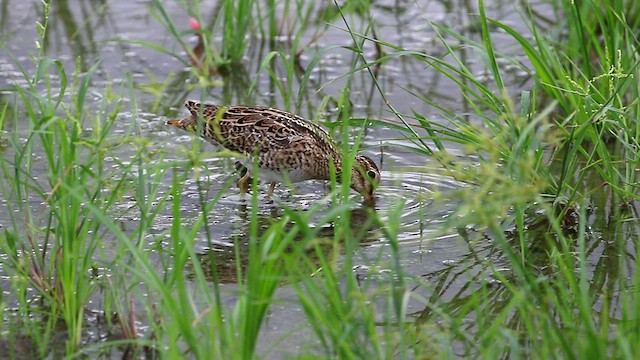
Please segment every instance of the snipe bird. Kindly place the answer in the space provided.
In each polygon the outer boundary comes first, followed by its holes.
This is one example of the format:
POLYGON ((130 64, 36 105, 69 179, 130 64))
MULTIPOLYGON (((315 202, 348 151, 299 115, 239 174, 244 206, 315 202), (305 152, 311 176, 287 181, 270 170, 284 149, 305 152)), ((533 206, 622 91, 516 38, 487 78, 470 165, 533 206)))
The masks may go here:
MULTIPOLYGON (((324 129, 294 114, 273 108, 254 106, 223 106, 203 104, 187 100, 185 106, 191 114, 184 118, 167 121, 166 124, 194 133, 200 130, 200 136, 214 145, 245 155, 240 161, 248 170, 253 169, 253 163, 257 162, 259 178, 270 182, 268 197, 272 195, 276 183, 286 181, 297 182, 314 179, 329 180, 331 176, 331 162, 336 173, 336 179, 340 181, 343 170, 343 159, 341 150, 324 129)), ((366 205, 375 203, 374 192, 380 181, 380 173, 375 163, 365 155, 357 154, 352 168, 348 170, 351 175, 351 188, 364 196, 366 205)), ((241 194, 245 194, 249 187, 251 171, 247 172, 237 183, 241 194)))

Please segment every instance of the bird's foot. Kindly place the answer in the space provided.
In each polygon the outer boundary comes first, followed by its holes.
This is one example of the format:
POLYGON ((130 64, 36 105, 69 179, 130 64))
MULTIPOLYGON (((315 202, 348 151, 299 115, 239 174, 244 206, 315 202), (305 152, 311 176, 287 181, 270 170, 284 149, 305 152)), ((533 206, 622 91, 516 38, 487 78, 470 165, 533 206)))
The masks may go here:
POLYGON ((251 180, 252 180, 248 173, 238 180, 237 185, 239 189, 241 195, 245 195, 248 191, 251 180))

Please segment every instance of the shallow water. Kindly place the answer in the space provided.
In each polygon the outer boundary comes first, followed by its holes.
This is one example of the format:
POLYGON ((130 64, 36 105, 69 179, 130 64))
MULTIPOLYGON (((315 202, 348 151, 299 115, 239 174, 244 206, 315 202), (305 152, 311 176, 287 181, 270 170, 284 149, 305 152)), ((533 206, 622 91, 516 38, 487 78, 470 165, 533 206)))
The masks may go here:
MULTIPOLYGON (((130 73, 136 83, 149 84, 148 71, 158 80, 183 71, 184 65, 178 60, 126 40, 144 40, 172 49, 176 46, 165 30, 149 13, 149 6, 144 2, 119 2, 115 3, 89 2, 83 5, 62 1, 52 7, 48 36, 45 42, 48 55, 61 60, 69 74, 73 71, 75 58, 79 55, 84 69, 97 61, 101 62, 90 89, 90 96, 96 102, 103 97, 106 84, 112 82, 117 85, 130 73)), ((431 219, 445 217, 448 211, 437 214, 420 212, 425 208, 418 195, 438 189, 443 192, 461 185, 451 179, 426 172, 429 167, 437 167, 430 159, 393 147, 389 139, 399 137, 395 131, 377 128, 369 130, 362 142, 366 153, 382 166, 383 181, 379 189, 378 211, 384 212, 389 204, 399 200, 407 201, 403 239, 419 239, 417 226, 420 216, 431 219)), ((148 111, 155 98, 144 91, 135 93, 140 109, 136 116, 123 110, 113 131, 114 136, 126 135, 134 126, 157 147, 169 154, 162 161, 181 161, 179 148, 192 146, 193 137, 163 125, 166 119, 185 112, 181 105, 185 98, 199 98, 199 92, 187 93, 184 82, 180 89, 169 88, 161 107, 148 111)), ((384 39, 411 48, 423 50, 433 48, 432 52, 442 51, 432 37, 427 21, 443 21, 452 16, 461 16, 466 10, 458 10, 459 14, 448 13, 446 7, 455 8, 461 4, 441 4, 429 1, 401 4, 390 1, 376 3, 372 11, 384 39)), ((389 100, 400 113, 418 112, 429 118, 438 117, 422 102, 408 95, 403 88, 440 97, 454 109, 462 102, 456 90, 432 79, 433 73, 420 68, 421 64, 404 59, 385 66, 380 75, 380 81, 389 100)), ((28 53, 34 51, 33 42, 37 37, 34 22, 41 19, 39 2, 12 1, 3 14, 5 21, 0 23, 5 48, 0 61, 0 86, 24 82, 17 63, 21 64, 30 72, 28 53)), ((302 108, 301 115, 313 117, 314 101, 321 101, 318 91, 335 96, 345 80, 340 78, 350 67, 350 56, 347 51, 338 49, 323 60, 318 70, 318 78, 305 91, 309 96, 309 105, 302 108)), ((352 92, 354 116, 393 119, 365 76, 356 76, 353 81, 358 84, 352 88, 366 90, 352 92)), ((253 95, 233 91, 229 97, 225 88, 214 88, 206 98, 209 102, 266 104, 288 108, 268 92, 269 80, 263 71, 253 95)), ((321 199, 328 192, 322 182, 310 182, 299 185, 293 192, 280 185, 275 198, 289 206, 304 207, 321 199)), ((233 161, 213 158, 208 163, 209 169, 202 181, 207 183, 207 194, 216 194, 234 174, 233 161)), ((346 45, 352 43, 339 21, 319 38, 315 46, 346 45)), ((198 211, 197 187, 195 179, 185 187, 183 211, 198 211)), ((219 214, 233 212, 241 200, 232 188, 220 201, 219 214)), ((176 24, 188 27, 188 15, 177 3, 169 2, 165 5, 176 24)), ((223 222, 212 219, 221 235, 233 236, 232 225, 240 217, 223 222)), ((106 159, 115 168, 131 155, 124 146, 115 159, 106 159)), ((249 56, 246 60, 246 73, 254 72, 259 65, 249 56)), ((248 54, 258 54, 259 47, 249 48, 248 54)), ((205 145, 204 150, 213 151, 205 145)), ((33 167, 37 173, 38 164, 33 167)))
MULTIPOLYGON (((192 137, 164 125, 164 120, 185 112, 181 104, 186 98, 199 99, 202 93, 186 88, 194 82, 184 70, 184 64, 176 59, 128 40, 145 41, 172 49, 178 49, 172 37, 150 13, 147 1, 80 2, 54 1, 46 41, 47 55, 61 60, 68 73, 72 73, 78 57, 83 71, 100 60, 99 67, 90 88, 88 104, 96 103, 104 97, 107 84, 125 85, 128 73, 138 87, 135 96, 140 111, 135 114, 126 106, 112 132, 115 137, 127 134, 134 127, 151 142, 151 147, 165 154, 161 161, 179 162, 184 160, 180 149, 194 145, 192 137), (140 89, 170 77, 174 79, 160 98, 140 89)), ((366 154, 382 165, 382 183, 378 190, 377 211, 384 216, 395 204, 404 203, 399 235, 402 264, 408 273, 430 280, 441 279, 448 284, 436 295, 446 297, 458 296, 468 284, 491 280, 482 277, 482 268, 473 268, 480 262, 472 259, 496 256, 489 244, 469 246, 464 234, 468 229, 453 233, 440 233, 440 226, 455 209, 456 204, 434 204, 431 193, 453 191, 465 185, 431 170, 439 167, 433 160, 396 146, 399 134, 390 129, 373 128, 362 139, 366 154)), ((195 218, 201 210, 201 194, 210 199, 220 192, 224 193, 209 216, 212 240, 195 243, 196 251, 204 256, 211 251, 218 251, 221 260, 232 255, 237 239, 248 239, 247 201, 240 198, 232 182, 236 177, 233 159, 213 157, 207 162, 207 169, 197 172, 185 184, 181 211, 185 219, 195 218)), ((473 36, 474 7, 463 1, 442 2, 424 1, 376 1, 371 12, 377 24, 378 36, 384 41, 436 55, 444 51, 429 21, 447 24, 459 31, 469 28, 469 36, 473 36)), ((379 75, 380 84, 388 100, 401 114, 416 112, 433 121, 441 117, 436 110, 408 92, 431 98, 455 112, 465 112, 465 105, 455 86, 436 72, 424 67, 424 63, 406 57, 384 65, 379 75)), ((35 51, 34 41, 37 37, 35 22, 42 19, 40 1, 13 0, 3 7, 0 19, 0 43, 4 44, 0 57, 0 88, 25 82, 17 64, 21 64, 31 73, 29 53, 35 51)), ((278 97, 266 72, 260 72, 253 93, 246 91, 268 49, 259 39, 252 39, 242 71, 226 78, 223 85, 211 88, 203 97, 212 103, 269 105, 294 110, 296 105, 278 97)), ((325 56, 311 78, 308 88, 299 90, 305 97, 297 112, 312 119, 325 94, 337 98, 346 80, 343 76, 351 67, 351 52, 336 48, 325 56)), ((267 221, 281 216, 281 205, 298 209, 306 209, 323 200, 329 192, 324 182, 305 182, 292 189, 280 185, 276 190, 273 204, 266 201, 258 208, 259 218, 267 221)), ((366 116, 377 119, 394 119, 381 96, 375 91, 368 75, 354 75, 351 96, 355 117, 366 116)), ((270 344, 290 331, 290 325, 303 321, 304 315, 288 305, 272 307, 261 347, 270 351, 270 344)), ((355 266, 363 277, 378 277, 383 281, 388 269, 368 267, 366 258, 377 258, 388 244, 374 228, 368 234, 360 255, 363 261, 355 266)), ((338 45, 349 46, 353 40, 342 29, 345 25, 336 20, 301 57, 302 63, 308 62, 316 48, 338 45)), ((134 227, 139 219, 132 209, 135 199, 118 203, 113 212, 125 230, 134 227)), ((514 25, 518 18, 509 2, 493 1, 491 16, 514 25)), ((188 29, 188 13, 176 2, 167 2, 166 7, 181 32, 188 29)), ((132 149, 124 147, 105 163, 115 169, 130 158, 132 149)), ((171 213, 168 209, 156 218, 155 235, 168 230, 171 225, 171 213)), ((516 95, 527 76, 515 69, 507 79, 516 95)), ((233 282, 235 267, 231 259, 229 271, 220 270, 223 281, 233 282)), ((480 61, 468 60, 480 78, 487 74, 480 61)), ((295 294, 285 286, 275 296, 282 299, 294 298, 295 294)), ((496 32, 494 42, 504 41, 505 52, 509 49, 506 37, 496 32)), ((307 29, 302 39, 311 41, 315 29, 307 29)), ((9 220, 5 211, 0 209, 0 225, 9 220)), ((170 187, 171 177, 167 175, 162 184, 165 190, 170 187)), ((372 58, 376 49, 365 47, 365 55, 372 58)), ((12 101, 9 95, 0 93, 0 102, 12 101)), ((213 4, 203 10, 203 14, 209 14, 216 8, 213 4)), ((283 356, 282 349, 273 349, 273 356, 283 356)), ((359 216, 366 216, 354 210, 355 227, 359 216)), ((32 167, 36 171, 46 165, 37 163, 32 167)), ((208 145, 202 145, 204 151, 213 151, 208 145)), ((330 110, 327 114, 329 122, 334 116, 330 110)), ((451 144, 452 153, 461 153, 451 144)), ((193 36, 185 36, 193 44, 193 36)))

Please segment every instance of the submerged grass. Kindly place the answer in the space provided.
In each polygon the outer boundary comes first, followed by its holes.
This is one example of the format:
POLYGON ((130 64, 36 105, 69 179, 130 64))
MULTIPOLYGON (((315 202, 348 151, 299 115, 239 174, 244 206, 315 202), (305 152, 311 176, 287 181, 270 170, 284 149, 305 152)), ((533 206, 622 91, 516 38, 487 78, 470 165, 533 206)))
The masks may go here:
MULTIPOLYGON (((110 84, 101 103, 87 104, 88 89, 98 64, 85 73, 70 73, 60 61, 48 59, 42 51, 35 58, 34 73, 21 69, 27 85, 10 89, 13 107, 3 107, 0 117, 10 149, 0 161, 2 194, 10 208, 0 241, 3 272, 11 278, 11 295, 1 297, 0 313, 7 317, 7 304, 15 305, 20 333, 35 345, 38 357, 52 356, 54 338, 64 322, 65 356, 112 356, 115 348, 124 356, 172 358, 259 358, 259 341, 280 285, 291 287, 304 314, 307 347, 289 355, 346 358, 445 358, 456 356, 491 358, 634 358, 639 334, 640 275, 635 263, 638 142, 638 22, 636 2, 617 0, 605 3, 557 0, 559 18, 565 19, 566 32, 554 32, 539 28, 528 5, 522 9, 532 37, 488 16, 484 2, 478 1, 480 33, 476 38, 437 24, 431 24, 446 53, 438 57, 386 42, 375 36, 375 22, 366 22, 358 29, 351 22, 347 9, 367 20, 370 9, 367 1, 334 6, 353 42, 352 69, 339 97, 334 98, 346 162, 353 161, 354 152, 348 149, 350 125, 390 126, 405 136, 405 147, 440 161, 440 171, 468 184, 451 198, 442 193, 437 200, 461 202, 440 231, 447 234, 454 227, 470 247, 471 257, 488 256, 459 264, 422 278, 405 272, 400 256, 403 201, 379 212, 352 208, 347 179, 332 179, 331 206, 319 202, 304 211, 284 207, 283 214, 264 225, 255 177, 247 218, 247 238, 236 238, 236 245, 248 243, 246 254, 236 250, 236 280, 233 286, 222 284, 214 251, 203 257, 195 251, 196 243, 215 244, 210 218, 233 179, 213 198, 205 191, 206 163, 197 141, 183 152, 186 162, 168 161, 140 131, 134 81, 129 76, 118 94, 110 84), (365 73, 377 85, 378 69, 399 58, 412 58, 450 79, 467 101, 467 113, 459 114, 415 93, 417 98, 441 110, 449 124, 436 123, 419 114, 407 116, 390 107, 400 124, 351 118, 351 78, 365 73), (361 243, 370 231, 380 232, 388 245, 370 265, 388 268, 389 278, 360 278, 355 267, 361 243), (515 101, 500 66, 505 59, 530 73, 531 85, 515 101), (99 312, 117 336, 85 346, 87 309, 99 312), (511 36, 527 59, 524 63, 498 49, 492 39, 495 26, 511 36), (195 177, 200 203, 197 215, 186 217, 182 210, 184 183, 195 177), (125 98, 129 100, 131 125, 125 137, 113 138, 110 131, 125 109, 125 98), (479 81, 462 52, 473 52, 484 60, 489 81, 479 81), (138 221, 123 229, 120 223, 123 202, 138 221), (474 162, 447 152, 450 143, 460 144, 474 162), (117 160, 116 150, 127 145, 134 149, 129 160, 117 160), (453 295, 447 288, 461 276, 470 279, 453 295), (370 41, 380 50, 371 61, 362 49, 370 41), (168 222, 166 230, 158 234, 153 224, 168 222), (324 225, 332 225, 331 237, 320 235, 324 225), (363 210, 365 223, 353 225, 363 210), (114 157, 115 167, 105 161, 114 157)), ((277 35, 278 21, 272 9, 246 1, 223 3, 223 61, 239 62, 246 53, 248 32, 277 35), (265 8, 272 12, 257 14, 268 31, 253 29, 250 15, 265 8)), ((293 30, 291 49, 272 51, 261 63, 260 70, 268 73, 285 106, 300 105, 304 90, 294 95, 294 78, 306 85, 320 59, 334 47, 317 52, 303 72, 297 66, 301 35, 293 30), (283 66, 273 70, 275 59, 283 66)), ((178 41, 181 36, 161 1, 152 3, 156 15, 178 41)), ((285 2, 294 14, 308 14, 312 7, 304 2, 285 2)), ((354 150, 359 147, 365 130, 356 135, 354 150)), ((39 24, 41 38, 48 24, 39 24)), ((21 357, 15 348, 7 356, 21 357)), ((297 341, 295 329, 288 335, 297 341)))

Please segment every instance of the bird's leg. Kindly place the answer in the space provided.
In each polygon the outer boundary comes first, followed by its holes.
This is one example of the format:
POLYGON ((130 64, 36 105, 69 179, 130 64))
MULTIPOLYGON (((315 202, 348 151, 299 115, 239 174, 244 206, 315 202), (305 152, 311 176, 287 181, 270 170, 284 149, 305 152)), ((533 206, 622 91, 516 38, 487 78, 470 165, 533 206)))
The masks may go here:
POLYGON ((276 182, 271 182, 268 190, 267 197, 270 198, 273 194, 276 184, 276 182))
POLYGON ((249 188, 249 183, 251 180, 250 174, 247 172, 245 175, 238 180, 237 185, 239 189, 241 195, 243 195, 247 193, 249 188))

